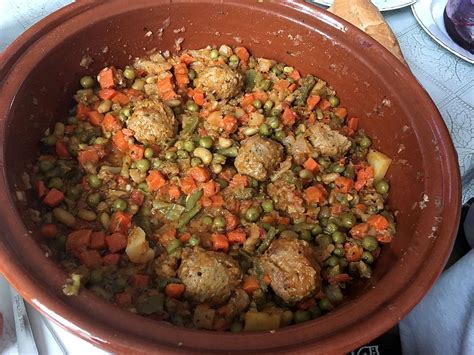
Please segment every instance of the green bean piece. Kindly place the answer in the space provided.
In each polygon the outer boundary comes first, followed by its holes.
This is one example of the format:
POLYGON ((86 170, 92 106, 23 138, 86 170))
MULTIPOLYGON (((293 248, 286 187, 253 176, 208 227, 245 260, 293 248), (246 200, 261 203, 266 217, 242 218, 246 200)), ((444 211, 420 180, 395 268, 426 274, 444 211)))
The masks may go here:
POLYGON ((267 232, 265 237, 260 244, 256 250, 257 254, 261 254, 265 252, 268 248, 275 237, 276 235, 276 229, 273 227, 271 227, 267 232))
POLYGON ((245 90, 247 91, 251 91, 255 86, 257 73, 254 69, 250 69, 246 71, 245 76, 245 90))
POLYGON ((166 249, 168 253, 168 254, 172 254, 175 250, 182 247, 182 244, 180 240, 178 239, 173 239, 167 244, 166 249))
POLYGON ((191 115, 193 116, 185 116, 183 119, 183 124, 182 122, 183 127, 182 131, 181 131, 183 135, 187 135, 191 134, 195 131, 198 126, 199 122, 199 117, 195 115, 191 115))
POLYGON ((199 201, 203 194, 203 190, 201 189, 197 189, 187 196, 185 204, 186 210, 187 211, 189 211, 196 206, 197 202, 199 201))
POLYGON ((236 157, 238 154, 238 148, 234 146, 233 147, 227 148, 218 149, 217 152, 217 153, 227 157, 236 157))
POLYGON ((308 99, 309 94, 316 83, 316 78, 310 75, 304 77, 299 80, 299 86, 297 90, 293 93, 294 97, 295 97, 294 104, 298 106, 302 106, 306 105, 307 97, 308 99))
POLYGON ((90 76, 85 76, 80 79, 80 85, 85 89, 89 89, 93 87, 94 85, 94 79, 90 76))
POLYGON ((201 206, 198 204, 195 206, 190 210, 182 214, 177 226, 178 229, 181 228, 191 221, 200 211, 201 210, 201 206))

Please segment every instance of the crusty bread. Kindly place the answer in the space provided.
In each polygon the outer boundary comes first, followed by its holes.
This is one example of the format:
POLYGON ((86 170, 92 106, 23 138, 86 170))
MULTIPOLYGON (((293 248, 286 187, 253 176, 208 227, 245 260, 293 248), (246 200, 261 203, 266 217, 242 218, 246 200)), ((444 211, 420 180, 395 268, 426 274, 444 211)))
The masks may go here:
POLYGON ((380 12, 370 0, 334 0, 333 5, 327 10, 329 11, 354 25, 369 35, 385 47, 403 63, 406 64, 399 46, 397 39, 380 12))

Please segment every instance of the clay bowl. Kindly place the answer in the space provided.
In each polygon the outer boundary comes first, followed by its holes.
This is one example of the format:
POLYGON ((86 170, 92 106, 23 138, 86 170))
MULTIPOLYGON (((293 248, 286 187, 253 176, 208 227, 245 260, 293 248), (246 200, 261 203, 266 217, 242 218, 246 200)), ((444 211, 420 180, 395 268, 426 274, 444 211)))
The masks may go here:
POLYGON ((242 351, 257 350, 266 352, 308 350, 324 353, 346 352, 376 337, 394 325, 415 306, 440 274, 450 252, 458 225, 460 206, 460 181, 457 159, 448 131, 433 103, 409 71, 387 51, 356 28, 324 11, 300 1, 288 2, 227 1, 217 4, 210 0, 190 1, 115 0, 107 2, 79 1, 49 16, 24 34, 2 54, 0 66, 0 196, 1 230, 0 245, 1 271, 28 302, 57 323, 95 344, 111 350, 124 352, 191 351, 242 351), (152 49, 172 49, 178 37, 185 38, 183 48, 199 48, 212 44, 246 45, 255 55, 277 59, 323 78, 335 88, 344 106, 361 119, 361 125, 373 139, 375 147, 394 159, 388 176, 391 181, 389 204, 397 212, 398 232, 392 244, 384 249, 371 280, 354 288, 351 299, 338 309, 316 320, 270 332, 233 334, 182 329, 169 324, 140 317, 118 309, 83 290, 78 297, 68 298, 60 290, 67 276, 46 257, 30 235, 28 222, 21 217, 25 207, 16 200, 14 192, 21 183, 21 174, 37 156, 42 132, 56 120, 65 116, 72 104, 71 99, 81 76, 98 72, 104 65, 111 64, 121 67, 152 49), (85 54, 95 59, 88 69, 78 65, 85 54), (186 32, 176 34, 172 30, 184 27, 186 32), (168 24, 161 37, 158 30, 168 24))

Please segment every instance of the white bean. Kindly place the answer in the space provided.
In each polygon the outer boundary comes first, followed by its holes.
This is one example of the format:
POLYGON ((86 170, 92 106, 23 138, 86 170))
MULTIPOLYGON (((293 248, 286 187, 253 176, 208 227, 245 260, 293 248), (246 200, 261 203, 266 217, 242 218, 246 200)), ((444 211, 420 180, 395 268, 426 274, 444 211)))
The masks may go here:
POLYGON ((75 217, 69 212, 62 208, 54 208, 52 212, 54 217, 61 223, 67 226, 71 227, 75 225, 76 221, 75 217))
POLYGON ((88 221, 90 222, 95 220, 97 217, 96 213, 95 213, 92 211, 85 209, 80 209, 77 214, 79 218, 84 219, 82 220, 88 221))
POLYGON ((208 149, 201 147, 199 147, 195 149, 193 153, 195 157, 197 157, 201 159, 203 163, 207 165, 210 164, 213 158, 212 154, 208 149))
POLYGON ((232 146, 232 140, 227 138, 221 137, 219 137, 218 142, 219 147, 224 148, 228 148, 232 146))

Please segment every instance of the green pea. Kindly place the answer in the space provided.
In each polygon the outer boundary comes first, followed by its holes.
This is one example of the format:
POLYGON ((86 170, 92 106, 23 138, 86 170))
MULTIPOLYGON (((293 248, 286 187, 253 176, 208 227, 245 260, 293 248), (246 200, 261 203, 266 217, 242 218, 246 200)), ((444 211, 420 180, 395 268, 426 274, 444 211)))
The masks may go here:
POLYGON ((189 158, 189 153, 186 151, 181 149, 177 151, 178 160, 179 159, 185 159, 189 158))
POLYGON ((299 173, 299 177, 306 180, 312 180, 313 178, 313 174, 310 170, 304 169, 302 169, 299 173))
POLYGON ((279 64, 275 65, 269 70, 276 75, 278 75, 282 73, 282 72, 279 66, 277 65, 279 64))
POLYGON ((315 305, 309 309, 310 314, 311 312, 311 317, 314 319, 320 317, 322 313, 318 305, 315 305))
POLYGON ((273 108, 274 102, 271 100, 267 100, 264 105, 263 107, 265 111, 269 111, 273 108))
POLYGON ((319 302, 318 304, 320 309, 324 312, 331 311, 334 307, 331 303, 328 298, 322 298, 319 302))
POLYGON ((326 259, 325 264, 332 267, 338 265, 339 263, 339 258, 335 256, 330 256, 330 257, 326 259))
POLYGON ((186 107, 189 111, 194 112, 195 112, 199 111, 199 107, 195 102, 191 101, 189 101, 188 103, 187 101, 186 107))
POLYGON ((273 211, 274 209, 274 205, 272 200, 264 200, 261 205, 264 212, 269 213, 273 211))
POLYGON ((257 109, 263 108, 262 107, 262 102, 260 100, 256 99, 253 102, 253 106, 257 109))
POLYGON ((152 159, 154 155, 154 153, 153 149, 148 147, 144 151, 144 157, 148 159, 152 159))
POLYGON ((378 181, 375 186, 376 190, 379 194, 384 194, 388 193, 390 186, 389 188, 389 184, 385 179, 381 179, 383 180, 378 181))
POLYGON ((357 141, 360 146, 360 147, 364 148, 368 148, 370 147, 372 143, 369 137, 365 136, 361 136, 357 141))
POLYGON ((331 236, 326 234, 320 234, 315 237, 316 241, 319 246, 326 246, 332 244, 333 241, 332 240, 331 236))
POLYGON ((311 233, 310 231, 306 230, 302 230, 299 235, 300 239, 307 241, 311 241, 312 238, 311 233))
POLYGON ((99 193, 93 193, 88 195, 86 200, 87 204, 91 207, 96 207, 99 203, 101 199, 101 197, 99 193))
POLYGON ((170 160, 173 161, 177 159, 177 155, 176 152, 172 151, 166 151, 165 154, 165 158, 166 160, 170 160))
POLYGON ((301 310, 296 310, 298 311, 294 312, 294 321, 296 324, 308 321, 311 319, 311 313, 307 311, 301 310))
POLYGON ((221 229, 225 227, 226 223, 225 218, 221 216, 217 216, 216 218, 215 216, 213 223, 213 227, 216 229, 221 229))
POLYGON ((267 121, 269 126, 274 129, 278 128, 280 126, 280 122, 278 118, 274 116, 270 116, 267 121))
POLYGON ((218 50, 214 49, 212 50, 211 50, 210 54, 210 58, 213 60, 217 60, 219 58, 219 54, 218 50))
POLYGON ((338 97, 334 96, 330 96, 328 99, 329 102, 332 107, 334 107, 338 106, 340 101, 339 101, 338 97))
POLYGON ((233 332, 241 332, 243 329, 243 324, 240 322, 234 322, 231 324, 230 331, 233 332))
POLYGON ((339 231, 335 231, 337 232, 332 233, 332 238, 335 244, 336 243, 341 244, 345 242, 346 238, 345 234, 339 231))
POLYGON ((271 135, 272 132, 270 127, 267 124, 263 123, 265 124, 260 125, 259 130, 261 135, 267 136, 271 135))
POLYGON ((250 207, 245 213, 245 217, 247 221, 252 222, 254 222, 258 220, 260 216, 260 211, 255 207, 250 207))
POLYGON ((147 172, 150 168, 150 161, 147 159, 144 158, 137 161, 136 162, 136 168, 141 171, 143 172, 147 172))
POLYGON ((55 145, 57 141, 57 137, 53 135, 48 135, 42 139, 42 142, 47 146, 51 146, 55 145))
POLYGON ((195 79, 197 75, 195 70, 193 69, 189 69, 188 73, 188 77, 190 80, 194 80, 195 79))
POLYGON ((85 76, 80 79, 80 84, 84 89, 88 89, 93 87, 94 85, 94 79, 90 76, 85 76))
POLYGON ((321 234, 323 231, 322 227, 318 224, 316 224, 311 230, 312 235, 316 236, 317 235, 321 234))
POLYGON ((365 263, 370 264, 372 264, 374 260, 373 254, 372 253, 368 251, 364 251, 362 254, 362 259, 365 263))
POLYGON ((202 160, 200 158, 194 157, 191 160, 191 166, 196 167, 194 166, 198 166, 202 164, 202 160))
POLYGON ((325 230, 328 234, 332 234, 334 233, 338 230, 338 226, 334 223, 330 222, 330 224, 329 222, 325 228, 325 230))
POLYGON ((369 251, 373 251, 378 248, 378 242, 376 238, 372 236, 367 236, 362 239, 362 247, 367 250, 369 251))
POLYGON ((38 167, 41 172, 46 172, 54 168, 54 160, 50 159, 43 159, 38 162, 38 167))
POLYGON ((277 118, 281 115, 282 111, 281 109, 277 108, 273 108, 271 111, 271 116, 277 117, 277 118))
POLYGON ((333 252, 333 254, 339 257, 343 257, 345 254, 345 250, 342 248, 335 248, 333 252))
POLYGON ((195 234, 192 234, 188 242, 188 244, 192 247, 197 246, 199 245, 201 241, 199 236, 195 234))
POLYGON ((327 226, 329 222, 329 218, 325 217, 320 217, 319 219, 319 223, 322 227, 326 227, 327 226))
POLYGON ((211 216, 204 216, 203 218, 202 216, 201 223, 207 226, 209 226, 213 224, 213 220, 211 216))
POLYGON ((122 199, 116 199, 113 204, 113 209, 117 211, 124 211, 126 210, 128 205, 126 201, 122 199))
POLYGON ((60 189, 62 188, 64 184, 62 179, 58 177, 53 177, 53 178, 49 180, 48 185, 49 188, 53 188, 60 189))
POLYGON ((211 148, 213 143, 213 141, 212 137, 206 136, 205 137, 201 137, 199 140, 199 145, 204 148, 211 148))
POLYGON ((334 166, 333 164, 332 171, 335 173, 343 173, 345 169, 345 166, 344 165, 336 164, 334 166))
POLYGON ((279 141, 281 141, 286 138, 286 133, 282 130, 280 130, 275 132, 275 139, 279 141))
POLYGON ((119 115, 122 115, 126 117, 124 118, 126 118, 130 117, 132 113, 131 114, 131 109, 127 107, 126 107, 121 110, 120 111, 119 115))
POLYGON ((88 181, 89 185, 93 188, 99 188, 102 184, 102 180, 95 174, 93 174, 88 176, 88 181))
POLYGON ((148 186, 146 182, 143 182, 139 184, 138 187, 141 190, 145 192, 148 192, 148 186))
MULTIPOLYGON (((348 266, 348 263, 346 259, 341 257, 339 261, 339 264, 341 268, 344 268, 348 266)), ((345 253, 345 251, 343 255, 340 256, 344 256, 345 253)))
POLYGON ((353 213, 348 212, 341 215, 341 223, 344 228, 352 228, 356 223, 356 218, 353 213))
POLYGON ((131 80, 135 79, 136 75, 134 70, 132 68, 128 67, 123 71, 124 78, 131 80))
POLYGON ((193 141, 185 141, 183 144, 183 149, 188 152, 193 152, 195 148, 195 145, 193 141))
POLYGON ((322 157, 318 159, 318 164, 324 168, 328 168, 329 167, 331 163, 329 159, 330 158, 324 157, 322 157))
POLYGON ((182 244, 180 240, 178 239, 173 239, 167 244, 166 249, 168 253, 169 254, 170 254, 177 250, 177 249, 182 247, 182 244))

